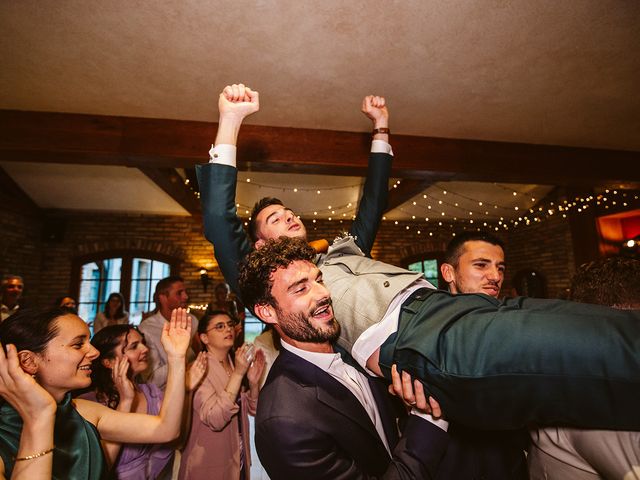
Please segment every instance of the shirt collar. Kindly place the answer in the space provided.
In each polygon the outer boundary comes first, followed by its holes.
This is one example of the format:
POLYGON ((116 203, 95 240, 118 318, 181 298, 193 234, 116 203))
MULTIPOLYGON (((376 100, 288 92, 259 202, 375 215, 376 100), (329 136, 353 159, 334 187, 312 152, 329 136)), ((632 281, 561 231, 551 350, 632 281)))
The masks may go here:
POLYGON ((285 340, 281 339, 282 347, 294 354, 315 365, 325 371, 329 370, 334 363, 335 362, 342 362, 340 353, 335 352, 331 353, 312 352, 298 348, 286 342, 285 340))

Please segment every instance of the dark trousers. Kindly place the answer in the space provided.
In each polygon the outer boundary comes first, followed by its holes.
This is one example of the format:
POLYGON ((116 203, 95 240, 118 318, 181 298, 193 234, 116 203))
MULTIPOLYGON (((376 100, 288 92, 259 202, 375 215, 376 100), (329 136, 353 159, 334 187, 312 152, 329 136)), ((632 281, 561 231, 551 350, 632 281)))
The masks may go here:
POLYGON ((438 400, 446 417, 461 424, 478 429, 515 429, 531 424, 561 424, 598 429, 640 430, 640 312, 610 309, 606 307, 556 300, 542 300, 519 297, 501 302, 482 294, 453 295, 445 291, 420 290, 402 306, 398 331, 385 342, 380 351, 380 365, 385 376, 390 379, 390 367, 394 363, 423 381, 429 394, 438 400))

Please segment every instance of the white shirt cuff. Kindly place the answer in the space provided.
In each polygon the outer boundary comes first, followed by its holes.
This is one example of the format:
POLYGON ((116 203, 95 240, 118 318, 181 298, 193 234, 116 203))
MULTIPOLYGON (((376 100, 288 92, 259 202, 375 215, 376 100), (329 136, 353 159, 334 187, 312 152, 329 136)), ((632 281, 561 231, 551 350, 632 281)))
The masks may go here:
POLYGON ((390 144, 383 140, 379 140, 375 139, 372 142, 371 149, 371 153, 385 153, 389 154, 393 156, 393 153, 392 148, 390 144))
POLYGON ((210 158, 210 163, 214 163, 227 165, 236 168, 236 153, 237 149, 235 145, 227 144, 219 144, 215 146, 212 146, 209 152, 210 158))
POLYGON ((431 415, 420 411, 415 408, 412 408, 410 414, 415 415, 422 418, 427 421, 437 426, 447 433, 448 430, 449 422, 445 420, 441 419, 436 419, 431 415))

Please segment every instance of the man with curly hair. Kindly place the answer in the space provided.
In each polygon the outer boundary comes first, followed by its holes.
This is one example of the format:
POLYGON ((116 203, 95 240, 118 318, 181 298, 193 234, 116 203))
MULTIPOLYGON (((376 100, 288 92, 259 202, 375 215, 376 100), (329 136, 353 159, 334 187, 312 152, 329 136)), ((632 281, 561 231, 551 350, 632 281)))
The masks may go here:
POLYGON ((256 420, 256 447, 262 464, 271 478, 435 478, 439 462, 447 446, 446 423, 415 411, 408 417, 400 439, 384 383, 378 381, 350 362, 348 352, 333 347, 340 334, 340 325, 334 317, 330 295, 322 282, 322 274, 314 262, 316 252, 301 239, 286 238, 282 241, 268 240, 262 248, 250 254, 240 272, 241 292, 262 320, 273 325, 280 335, 282 348, 261 391, 256 420))

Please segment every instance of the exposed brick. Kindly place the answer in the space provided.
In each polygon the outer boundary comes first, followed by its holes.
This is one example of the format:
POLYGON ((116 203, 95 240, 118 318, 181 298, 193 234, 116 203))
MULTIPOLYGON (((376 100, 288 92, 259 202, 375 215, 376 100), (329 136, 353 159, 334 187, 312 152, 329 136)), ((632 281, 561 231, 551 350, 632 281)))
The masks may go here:
MULTIPOLYGON (((221 281, 222 277, 213 256, 213 250, 202 234, 202 227, 199 221, 186 217, 179 217, 131 214, 61 213, 49 218, 66 220, 66 229, 61 243, 42 242, 43 220, 3 211, 0 215, 3 235, 0 239, 0 273, 14 273, 24 276, 26 285, 25 296, 32 304, 49 305, 56 296, 69 292, 73 259, 80 256, 116 249, 134 249, 159 253, 175 258, 190 291, 192 303, 206 303, 213 296, 212 288, 205 293, 200 282, 199 269, 202 265, 214 265, 209 274, 213 282, 221 281)), ((510 288, 513 275, 521 269, 535 269, 546 277, 549 297, 557 297, 563 294, 575 269, 568 222, 555 216, 539 224, 514 229, 500 233, 507 245, 508 271, 504 290, 510 288)), ((372 251, 373 258, 401 266, 406 258, 423 253, 443 251, 455 228, 445 224, 441 227, 415 223, 404 223, 397 225, 390 221, 383 221, 372 251)), ((330 242, 337 235, 349 229, 350 221, 334 222, 306 219, 310 239, 327 238, 330 242)))

